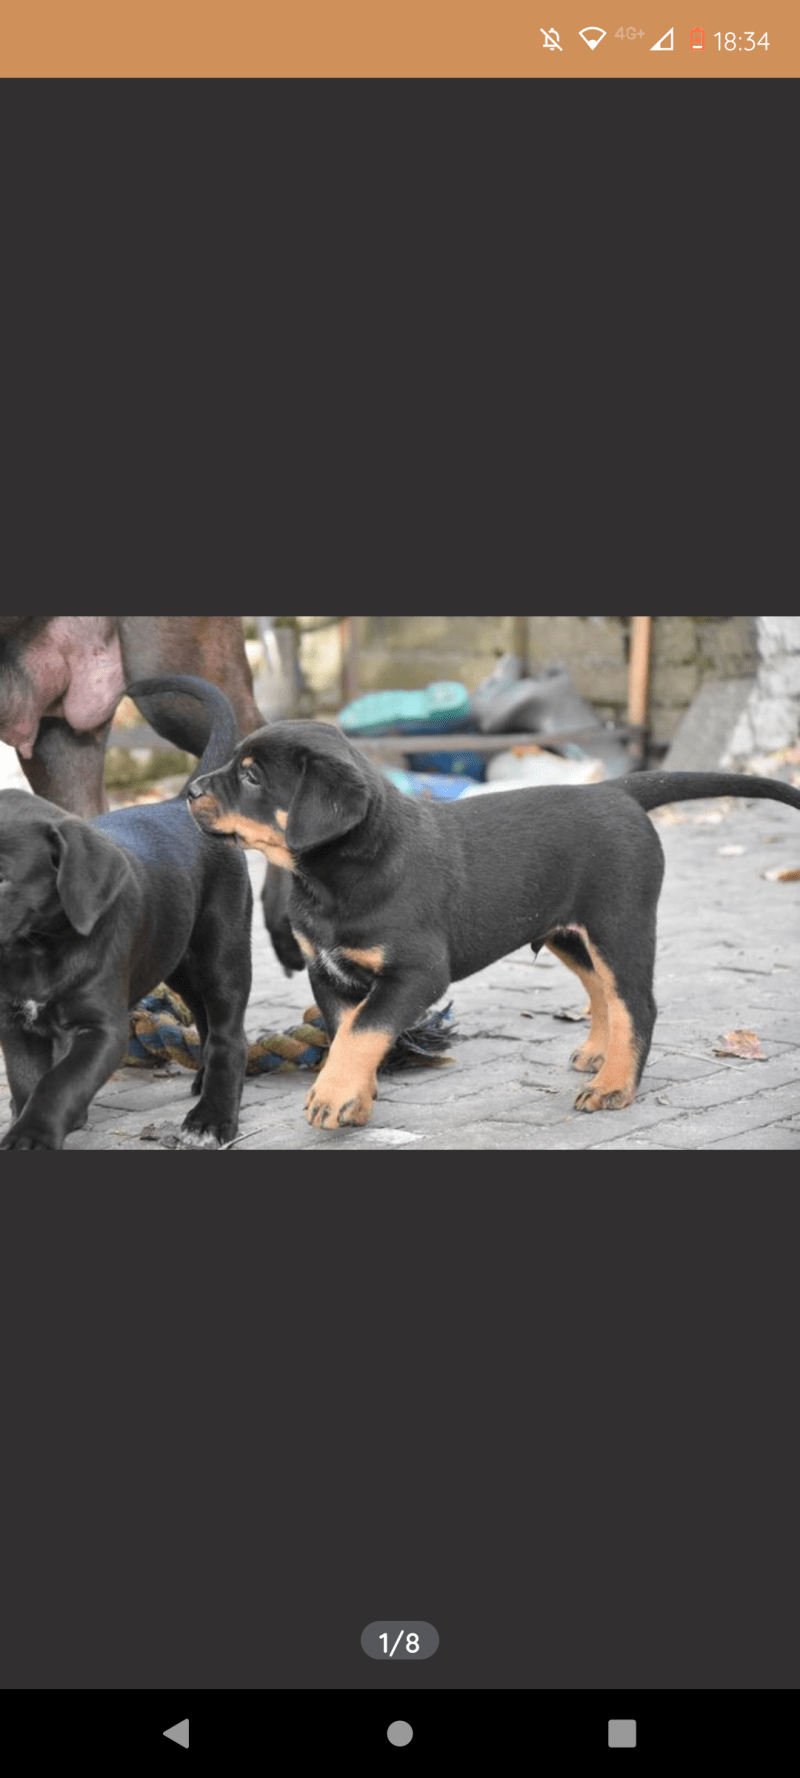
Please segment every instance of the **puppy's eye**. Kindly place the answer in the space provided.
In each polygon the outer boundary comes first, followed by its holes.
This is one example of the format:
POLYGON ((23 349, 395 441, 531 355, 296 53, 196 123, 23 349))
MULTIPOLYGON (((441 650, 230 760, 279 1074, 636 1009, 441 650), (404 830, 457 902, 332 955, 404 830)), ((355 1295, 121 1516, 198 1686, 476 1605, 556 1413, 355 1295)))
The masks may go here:
POLYGON ((251 767, 243 767, 240 768, 240 775, 243 782, 251 786, 258 787, 260 783, 260 779, 258 773, 251 767))

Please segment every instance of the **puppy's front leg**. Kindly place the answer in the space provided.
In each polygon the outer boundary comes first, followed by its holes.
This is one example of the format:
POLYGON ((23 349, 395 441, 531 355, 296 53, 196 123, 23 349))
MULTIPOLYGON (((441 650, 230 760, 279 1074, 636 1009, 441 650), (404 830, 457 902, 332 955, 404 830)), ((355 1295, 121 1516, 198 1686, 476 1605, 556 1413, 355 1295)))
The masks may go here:
POLYGON ((101 1025, 83 1025, 77 1030, 68 1055, 38 1081, 20 1114, 0 1145, 0 1149, 61 1150, 69 1133, 85 1125, 92 1099, 125 1057, 128 1040, 128 1017, 126 1011, 112 1022, 110 1018, 101 1025))
MULTIPOLYGON (((378 1089, 378 1070, 403 1031, 418 1023, 432 1003, 445 992, 449 981, 445 966, 433 976, 429 966, 423 971, 381 977, 365 1001, 357 1006, 337 1006, 336 1033, 325 1066, 308 1095, 305 1106, 307 1121, 315 1128, 333 1129, 368 1124, 378 1089)), ((334 1022, 327 1002, 330 998, 316 992, 330 1029, 334 1022)))
POLYGON ((3 1027, 0 1037, 12 1101, 12 1113, 15 1120, 19 1118, 39 1082, 51 1070, 53 1063, 53 1044, 51 1039, 21 1030, 17 1025, 3 1027))

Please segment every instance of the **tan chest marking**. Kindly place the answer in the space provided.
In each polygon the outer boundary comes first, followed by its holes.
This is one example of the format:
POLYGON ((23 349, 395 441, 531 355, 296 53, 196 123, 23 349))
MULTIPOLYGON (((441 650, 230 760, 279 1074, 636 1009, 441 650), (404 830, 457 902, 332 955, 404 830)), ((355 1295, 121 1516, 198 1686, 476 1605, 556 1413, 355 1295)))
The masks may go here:
POLYGON ((305 935, 293 928, 293 935, 304 958, 308 964, 321 960, 333 976, 339 978, 343 986, 350 986, 349 978, 336 961, 339 958, 371 973, 379 974, 385 964, 385 952, 381 946, 366 949, 339 947, 333 952, 318 949, 305 935))
POLYGON ((255 822, 241 815, 219 812, 213 823, 215 830, 220 833, 234 835, 240 838, 246 847, 260 852, 279 868, 292 872, 296 869, 294 858, 287 846, 282 831, 267 824, 255 822))
POLYGON ((383 947, 378 946, 367 949, 340 947, 340 955, 357 966, 377 974, 385 967, 385 953, 383 947))

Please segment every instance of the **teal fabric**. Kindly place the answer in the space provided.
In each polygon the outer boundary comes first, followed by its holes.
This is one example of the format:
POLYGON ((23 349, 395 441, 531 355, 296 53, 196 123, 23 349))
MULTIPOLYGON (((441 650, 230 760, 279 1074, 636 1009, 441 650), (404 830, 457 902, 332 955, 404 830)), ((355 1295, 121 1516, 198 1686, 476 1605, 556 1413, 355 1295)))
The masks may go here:
POLYGON ((369 694, 357 700, 341 712, 339 720, 344 733, 356 737, 386 734, 433 735, 457 731, 471 721, 472 710, 470 695, 463 685, 453 682, 434 683, 423 691, 388 691, 369 694))

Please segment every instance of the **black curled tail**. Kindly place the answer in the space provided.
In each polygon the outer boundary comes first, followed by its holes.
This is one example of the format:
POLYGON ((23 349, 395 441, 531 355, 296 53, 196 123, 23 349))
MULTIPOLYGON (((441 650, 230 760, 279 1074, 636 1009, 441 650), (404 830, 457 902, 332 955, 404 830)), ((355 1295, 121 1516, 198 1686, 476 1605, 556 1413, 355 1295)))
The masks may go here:
POLYGON ((127 694, 135 701, 154 730, 175 747, 198 756, 198 764, 188 781, 187 787, 199 776, 223 767, 232 758, 240 739, 236 716, 225 694, 209 682, 191 675, 168 675, 137 680, 127 690, 127 694))
POLYGON ((656 771, 637 774, 612 782, 647 811, 680 801, 729 796, 773 800, 800 809, 800 791, 780 781, 734 773, 673 773, 656 771))

